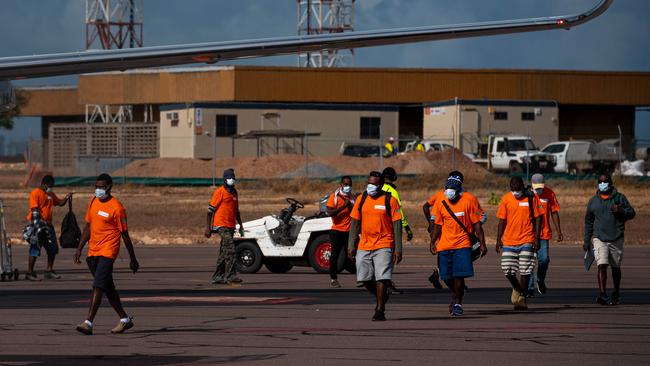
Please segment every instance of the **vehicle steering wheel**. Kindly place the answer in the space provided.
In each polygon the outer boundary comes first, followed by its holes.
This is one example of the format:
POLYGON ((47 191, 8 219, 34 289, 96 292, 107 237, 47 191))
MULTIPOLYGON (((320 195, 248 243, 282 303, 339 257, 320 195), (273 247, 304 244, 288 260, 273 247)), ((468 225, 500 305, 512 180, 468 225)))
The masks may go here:
POLYGON ((303 204, 300 202, 293 198, 287 198, 286 201, 293 206, 294 206, 299 209, 300 209, 304 208, 304 204, 303 204))

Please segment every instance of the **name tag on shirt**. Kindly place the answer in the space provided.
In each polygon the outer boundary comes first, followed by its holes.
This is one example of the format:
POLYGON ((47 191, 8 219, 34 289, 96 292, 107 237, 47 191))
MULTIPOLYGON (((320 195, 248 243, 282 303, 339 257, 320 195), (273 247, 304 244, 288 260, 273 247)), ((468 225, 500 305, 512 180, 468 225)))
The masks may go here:
POLYGON ((101 210, 98 210, 98 215, 102 216, 103 217, 108 218, 110 215, 108 213, 101 210))
POLYGON ((528 207, 529 205, 529 203, 527 202, 519 202, 519 206, 528 207))
POLYGON ((376 205, 375 204, 374 209, 379 210, 386 210, 386 209, 385 205, 376 205))
POLYGON ((465 216, 465 212, 454 212, 455 216, 460 217, 461 217, 465 216))

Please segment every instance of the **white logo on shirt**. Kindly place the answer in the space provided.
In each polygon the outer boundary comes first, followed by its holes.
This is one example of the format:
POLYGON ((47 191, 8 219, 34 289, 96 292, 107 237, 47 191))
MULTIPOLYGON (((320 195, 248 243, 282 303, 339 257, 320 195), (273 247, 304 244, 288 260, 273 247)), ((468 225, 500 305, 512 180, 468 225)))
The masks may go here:
POLYGON ((109 214, 108 213, 101 210, 98 210, 98 215, 102 216, 103 217, 108 218, 109 216, 109 214))
POLYGON ((519 206, 529 207, 527 206, 529 206, 529 203, 527 202, 519 202, 519 206))
POLYGON ((540 199, 540 201, 544 203, 548 203, 548 199, 540 199))
POLYGON ((465 216, 465 212, 454 212, 455 216, 460 217, 461 217, 465 216))
POLYGON ((376 205, 375 204, 374 209, 379 210, 386 210, 386 209, 385 205, 376 205))

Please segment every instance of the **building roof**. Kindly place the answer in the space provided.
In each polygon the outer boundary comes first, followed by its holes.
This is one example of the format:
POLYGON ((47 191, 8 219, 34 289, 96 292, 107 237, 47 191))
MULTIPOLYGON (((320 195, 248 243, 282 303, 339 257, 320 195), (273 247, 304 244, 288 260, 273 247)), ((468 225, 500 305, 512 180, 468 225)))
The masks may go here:
POLYGON ((167 104, 240 102, 245 103, 318 103, 415 104, 449 100, 456 98, 482 100, 534 100, 553 101, 561 104, 643 106, 650 105, 650 72, 566 71, 559 70, 431 69, 342 68, 322 69, 283 67, 233 66, 223 67, 142 70, 80 75, 78 89, 41 88, 24 90, 30 101, 22 110, 23 115, 39 116, 48 115, 84 115, 84 104, 153 104, 162 105, 167 104))

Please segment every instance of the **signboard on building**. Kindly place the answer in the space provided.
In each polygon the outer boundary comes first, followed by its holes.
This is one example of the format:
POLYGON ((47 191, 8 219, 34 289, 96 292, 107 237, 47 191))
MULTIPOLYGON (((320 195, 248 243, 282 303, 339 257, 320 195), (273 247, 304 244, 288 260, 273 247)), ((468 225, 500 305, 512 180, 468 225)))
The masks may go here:
POLYGON ((195 134, 198 135, 202 135, 203 133, 203 112, 201 108, 196 108, 195 111, 194 115, 195 127, 195 134))

